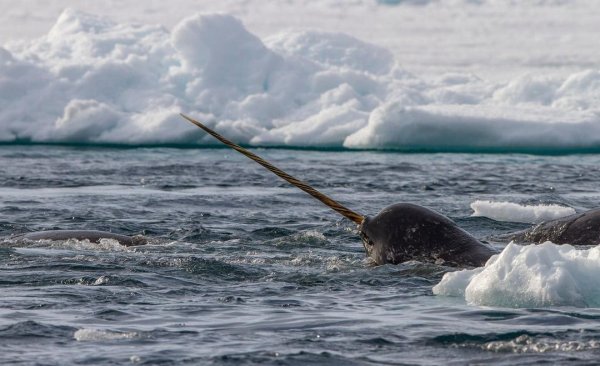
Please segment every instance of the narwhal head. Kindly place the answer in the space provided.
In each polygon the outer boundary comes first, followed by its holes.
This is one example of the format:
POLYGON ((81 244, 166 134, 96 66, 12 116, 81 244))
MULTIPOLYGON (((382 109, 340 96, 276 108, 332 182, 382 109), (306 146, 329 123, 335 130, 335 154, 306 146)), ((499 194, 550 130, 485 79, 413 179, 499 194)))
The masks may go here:
MULTIPOLYGON (((421 206, 408 203, 399 203, 384 208, 377 215, 370 217, 365 217, 359 226, 359 235, 366 253, 375 263, 380 265, 388 263, 396 264, 415 259, 429 261, 436 258, 428 258, 431 253, 435 255, 435 251, 429 250, 434 248, 438 241, 431 233, 440 233, 454 224, 447 218, 421 206)), ((452 238, 443 234, 441 241, 452 238)))
POLYGON ((377 264, 397 264, 412 260, 436 263, 453 266, 482 266, 496 251, 480 242, 447 217, 425 207, 409 203, 398 203, 387 207, 373 217, 365 217, 359 228, 359 234, 362 240, 367 255, 377 264))

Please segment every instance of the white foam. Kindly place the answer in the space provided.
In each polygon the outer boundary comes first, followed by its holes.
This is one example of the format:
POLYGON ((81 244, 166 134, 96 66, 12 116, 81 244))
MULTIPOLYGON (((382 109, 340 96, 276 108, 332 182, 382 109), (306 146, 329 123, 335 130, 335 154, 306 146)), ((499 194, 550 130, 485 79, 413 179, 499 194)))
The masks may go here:
POLYGON ((478 347, 485 351, 513 353, 536 353, 559 352, 579 352, 583 351, 596 350, 600 348, 600 342, 596 340, 557 340, 550 337, 534 337, 524 334, 510 340, 494 341, 486 342, 482 344, 474 344, 473 347, 478 347))
POLYGON ((78 330, 74 332, 74 339, 78 341, 102 341, 119 340, 136 338, 140 336, 140 334, 136 332, 119 332, 107 330, 99 329, 87 328, 83 328, 78 330))
POLYGON ((483 306, 514 307, 542 307, 555 306, 600 307, 600 246, 589 249, 577 249, 569 245, 558 245, 547 242, 539 245, 521 246, 511 243, 499 254, 490 258, 484 267, 447 273, 433 289, 434 294, 448 296, 463 297, 468 304, 483 306))
POLYGON ((72 239, 61 241, 39 240, 37 242, 41 245, 47 245, 53 248, 74 250, 91 251, 123 252, 130 252, 132 249, 122 245, 115 239, 102 238, 97 242, 91 242, 86 239, 82 240, 72 239))
POLYGON ((23 245, 27 245, 27 247, 18 249, 22 254, 29 255, 41 255, 45 256, 52 255, 71 255, 73 250, 78 251, 109 252, 131 252, 136 250, 136 248, 130 248, 120 244, 116 239, 102 238, 97 242, 91 242, 87 239, 81 240, 74 239, 58 240, 51 240, 45 239, 33 240, 16 237, 17 238, 9 238, 8 242, 18 246, 23 245), (49 247, 53 250, 48 250, 49 247))
POLYGON ((499 202, 477 200, 470 205, 474 212, 471 216, 481 216, 490 218, 497 221, 519 222, 526 223, 539 223, 545 221, 552 220, 575 214, 577 212, 572 208, 554 204, 544 205, 546 204, 536 205, 525 205, 509 202, 497 201, 499 202))
POLYGON ((110 281, 109 277, 105 276, 101 276, 97 278, 93 284, 93 286, 99 286, 108 284, 110 281))
MULTIPOLYGON (((239 19, 227 14, 195 14, 176 23, 171 32, 162 26, 124 24, 67 8, 47 34, 37 39, 9 43, 0 49, 0 141, 30 140, 44 142, 112 143, 121 144, 217 144, 214 140, 182 121, 178 112, 193 114, 235 141, 254 145, 451 150, 470 149, 532 150, 541 149, 600 149, 600 70, 583 68, 560 74, 536 72, 498 82, 484 79, 469 72, 443 72, 431 78, 405 72, 402 58, 385 48, 359 40, 348 34, 312 30, 280 31, 262 39, 247 30, 239 19)), ((420 11, 435 14, 434 7, 423 7, 420 11)))

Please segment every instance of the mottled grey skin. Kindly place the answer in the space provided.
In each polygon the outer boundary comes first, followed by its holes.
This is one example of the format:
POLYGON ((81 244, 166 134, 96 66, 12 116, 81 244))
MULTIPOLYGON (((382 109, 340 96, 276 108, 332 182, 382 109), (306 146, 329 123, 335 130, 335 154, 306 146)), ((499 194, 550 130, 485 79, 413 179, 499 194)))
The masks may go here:
POLYGON ((147 243, 146 239, 140 236, 135 236, 133 237, 107 232, 91 230, 52 230, 50 231, 43 231, 28 233, 21 236, 22 238, 30 240, 50 240, 54 241, 71 239, 84 240, 89 240, 90 242, 99 243, 101 238, 118 240, 121 245, 130 246, 143 245, 147 243))
POLYGON ((548 241, 558 244, 587 245, 596 245, 600 244, 600 209, 594 209, 585 212, 546 222, 537 225, 529 229, 510 235, 509 239, 519 243, 542 243, 548 241))
POLYGON ((388 207, 372 218, 366 217, 359 229, 367 255, 378 265, 389 263, 396 264, 411 260, 415 260, 462 267, 469 266, 483 266, 490 257, 498 252, 494 249, 482 243, 465 231, 457 226, 452 220, 434 211, 418 205, 407 203, 400 203, 388 207))

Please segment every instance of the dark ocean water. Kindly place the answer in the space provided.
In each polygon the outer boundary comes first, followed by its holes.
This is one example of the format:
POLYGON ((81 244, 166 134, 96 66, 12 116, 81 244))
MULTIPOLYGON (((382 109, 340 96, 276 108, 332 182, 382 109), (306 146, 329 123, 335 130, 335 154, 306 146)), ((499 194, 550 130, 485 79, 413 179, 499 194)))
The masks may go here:
MULTIPOLYGON (((353 224, 230 149, 125 149, 43 146, 4 146, 0 148, 0 235, 5 239, 0 248, 0 363, 22 365, 113 364, 170 365, 181 364, 374 365, 499 363, 508 365, 556 363, 595 364, 600 360, 600 310, 587 308, 510 309, 468 306, 462 299, 433 296, 431 289, 450 268, 420 263, 372 267, 366 259, 353 224), (152 245, 127 249, 109 241, 98 245, 84 242, 25 242, 9 238, 14 234, 47 229, 79 229, 84 228, 147 236, 152 245)), ((480 198, 522 203, 559 203, 583 210, 599 206, 600 155, 539 156, 511 154, 412 154, 365 152, 323 152, 268 149, 255 152, 363 214, 372 215, 391 203, 414 202, 441 212, 483 240, 528 226, 471 217, 470 203, 480 198)))

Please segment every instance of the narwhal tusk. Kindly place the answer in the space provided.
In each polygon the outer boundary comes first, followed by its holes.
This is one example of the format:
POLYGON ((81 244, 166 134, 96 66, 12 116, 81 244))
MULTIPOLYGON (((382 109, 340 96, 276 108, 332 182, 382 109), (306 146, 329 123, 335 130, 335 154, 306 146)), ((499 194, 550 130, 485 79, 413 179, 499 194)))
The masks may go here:
POLYGON ((293 177, 255 154, 240 146, 230 141, 204 125, 198 121, 191 118, 183 114, 180 115, 193 124, 199 127, 224 144, 237 151, 261 165, 281 178, 309 194, 340 214, 358 224, 362 223, 365 217, 351 210, 312 187, 306 183, 293 177))

